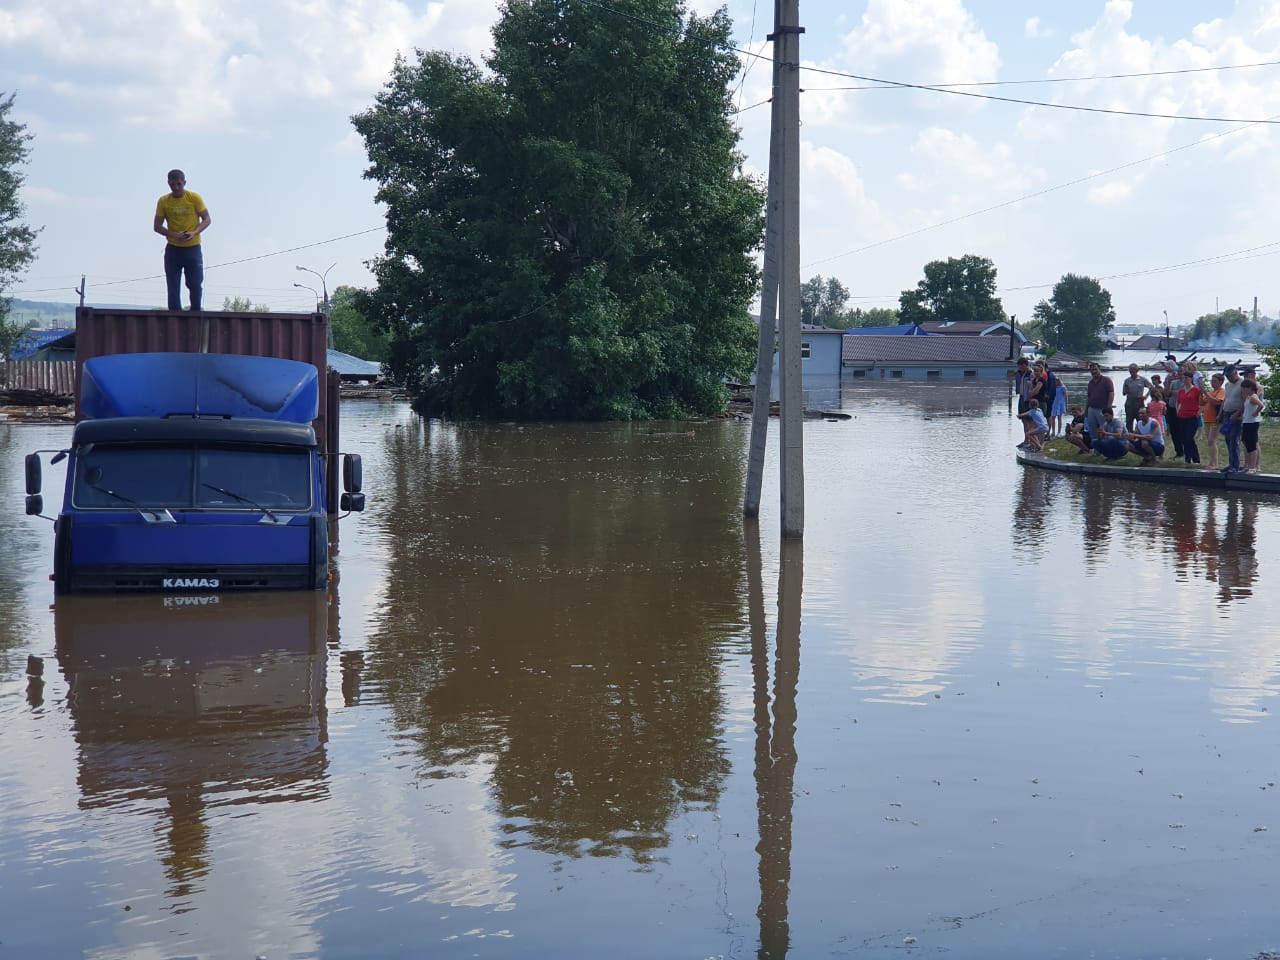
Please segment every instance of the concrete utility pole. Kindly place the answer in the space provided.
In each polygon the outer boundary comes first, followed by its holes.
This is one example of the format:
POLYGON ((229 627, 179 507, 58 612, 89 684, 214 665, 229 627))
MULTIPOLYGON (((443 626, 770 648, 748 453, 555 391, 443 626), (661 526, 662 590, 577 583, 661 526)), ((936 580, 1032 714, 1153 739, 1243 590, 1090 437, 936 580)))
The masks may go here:
POLYGON ((762 491, 762 479, 770 411, 773 358, 778 328, 779 244, 780 235, 781 173, 781 133, 777 118, 780 93, 778 84, 782 53, 780 43, 773 44, 773 79, 772 116, 769 155, 769 171, 766 202, 766 226, 758 339, 758 350, 752 411, 752 421, 744 500, 744 517, 758 518, 762 491))
POLYGON ((769 187, 765 263, 753 425, 744 513, 752 517, 758 513, 764 442, 767 426, 774 324, 771 317, 776 311, 779 350, 781 525, 783 538, 802 538, 804 521, 803 410, 800 346, 799 198, 799 51, 798 0, 775 0, 774 61, 769 187), (771 249, 776 265, 771 271, 771 249))

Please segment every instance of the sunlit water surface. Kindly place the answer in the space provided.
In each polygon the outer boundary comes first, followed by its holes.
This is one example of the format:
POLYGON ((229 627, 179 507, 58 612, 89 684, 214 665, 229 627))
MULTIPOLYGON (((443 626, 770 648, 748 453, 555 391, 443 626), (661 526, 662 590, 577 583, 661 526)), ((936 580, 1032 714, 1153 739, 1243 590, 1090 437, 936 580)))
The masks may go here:
POLYGON ((343 449, 364 454, 369 511, 342 521, 333 595, 51 601, 51 524, 22 516, 22 454, 67 443, 68 427, 0 426, 0 543, 0 958, 777 957, 896 955, 1251 958, 1280 948, 1280 801, 1278 597, 1266 562, 1280 536, 1276 501, 1026 472, 1012 458, 1017 435, 1003 384, 850 386, 818 403, 853 419, 807 422, 804 544, 780 545, 775 420, 758 527, 740 519, 748 424, 456 425, 422 422, 401 405, 349 402, 343 409, 343 449), (27 680, 29 655, 44 664, 42 683, 27 680))

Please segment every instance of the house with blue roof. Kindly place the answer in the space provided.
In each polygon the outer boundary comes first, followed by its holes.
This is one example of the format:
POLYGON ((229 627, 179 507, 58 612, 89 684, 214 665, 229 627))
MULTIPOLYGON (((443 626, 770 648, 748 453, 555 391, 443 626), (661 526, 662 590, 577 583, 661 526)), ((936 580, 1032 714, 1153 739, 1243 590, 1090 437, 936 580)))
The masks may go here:
POLYGON ((58 328, 45 330, 29 329, 24 332, 11 352, 8 359, 13 360, 64 360, 75 361, 75 328, 58 328))

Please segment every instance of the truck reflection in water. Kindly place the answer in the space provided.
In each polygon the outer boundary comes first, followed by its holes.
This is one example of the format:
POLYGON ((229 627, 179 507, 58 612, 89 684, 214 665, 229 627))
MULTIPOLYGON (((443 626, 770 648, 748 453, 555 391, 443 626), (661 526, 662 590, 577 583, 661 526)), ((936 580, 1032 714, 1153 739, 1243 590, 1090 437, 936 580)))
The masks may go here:
POLYGON ((69 708, 78 749, 78 783, 81 809, 158 809, 163 803, 161 852, 170 898, 185 899, 198 890, 210 866, 207 812, 214 807, 317 799, 326 796, 325 640, 329 612, 324 594, 307 593, 220 596, 62 597, 55 607, 57 659, 69 689, 69 708))

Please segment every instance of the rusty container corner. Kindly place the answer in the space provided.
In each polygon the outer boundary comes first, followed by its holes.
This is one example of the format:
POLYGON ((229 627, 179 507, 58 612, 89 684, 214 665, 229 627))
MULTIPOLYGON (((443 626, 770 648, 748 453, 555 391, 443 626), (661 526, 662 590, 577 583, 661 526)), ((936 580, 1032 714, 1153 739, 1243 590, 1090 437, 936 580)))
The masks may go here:
MULTIPOLYGON (((340 449, 335 383, 328 375, 328 320, 322 313, 183 311, 81 307, 76 310, 76 347, 75 386, 77 422, 83 417, 80 407, 80 382, 85 359, 120 353, 171 352, 213 353, 270 357, 310 362, 318 369, 319 414, 313 425, 329 481, 340 474, 332 462, 340 449)), ((337 495, 335 484, 325 483, 331 512, 336 511, 337 495)))

